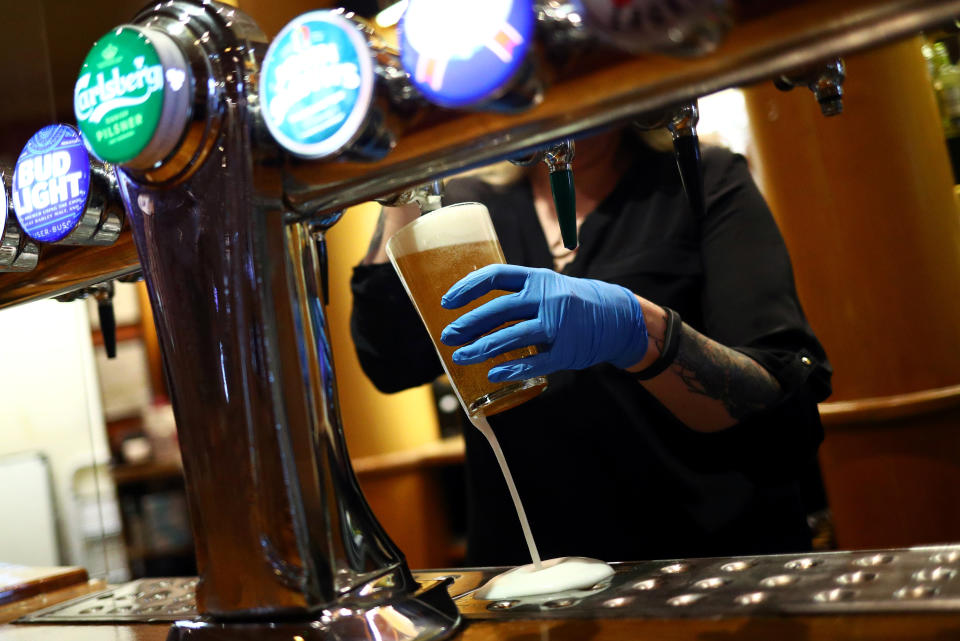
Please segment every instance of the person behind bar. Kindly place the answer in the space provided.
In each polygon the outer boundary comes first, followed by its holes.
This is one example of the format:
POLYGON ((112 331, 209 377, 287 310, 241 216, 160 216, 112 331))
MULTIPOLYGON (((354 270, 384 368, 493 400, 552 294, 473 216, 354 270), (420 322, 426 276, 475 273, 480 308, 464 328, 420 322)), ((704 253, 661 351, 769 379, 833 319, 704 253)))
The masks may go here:
MULTIPOLYGON (((548 375, 548 389, 533 401, 489 418, 512 469, 542 557, 589 556, 609 561, 792 552, 810 549, 810 537, 798 481, 811 467, 823 435, 816 403, 829 396, 832 370, 800 307, 786 247, 742 157, 720 148, 703 148, 707 215, 697 220, 686 201, 672 153, 659 152, 622 130, 578 141, 575 169, 580 247, 572 253, 562 247, 546 170, 538 165, 520 180, 497 187, 475 178, 449 181, 444 204, 476 200, 487 205, 509 266, 487 266, 467 276, 444 296, 443 305, 454 309, 492 289, 518 293, 493 300, 450 324, 441 336, 444 343, 461 345, 454 360, 473 364, 522 345, 537 344, 541 354, 490 369, 492 381, 548 375), (510 320, 520 323, 482 336, 510 320)), ((418 216, 417 207, 383 208, 368 254, 354 272, 351 328, 362 368, 380 391, 393 392, 427 383, 443 372, 435 351, 383 248, 389 235, 418 216)), ((476 429, 465 431, 469 565, 512 565, 530 562, 518 521, 493 453, 476 429)))

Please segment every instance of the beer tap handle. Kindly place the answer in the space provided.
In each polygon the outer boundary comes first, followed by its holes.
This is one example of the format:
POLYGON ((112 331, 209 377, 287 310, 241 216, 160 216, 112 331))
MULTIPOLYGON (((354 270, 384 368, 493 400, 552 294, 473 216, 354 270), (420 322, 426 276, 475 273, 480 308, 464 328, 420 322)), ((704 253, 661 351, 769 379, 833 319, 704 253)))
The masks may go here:
POLYGON ((116 322, 113 304, 114 292, 114 285, 112 280, 94 287, 93 294, 97 301, 99 325, 107 358, 112 359, 116 357, 116 322))
POLYGON ((573 172, 573 160, 575 153, 575 146, 573 141, 568 139, 551 147, 544 152, 544 161, 547 165, 550 179, 551 190, 564 247, 570 250, 576 249, 578 245, 576 218, 576 202, 573 172))
POLYGON ((692 211, 697 219, 702 219, 706 213, 701 153, 696 127, 699 119, 698 104, 695 100, 680 107, 674 114, 669 122, 668 127, 672 135, 676 160, 683 187, 692 211))

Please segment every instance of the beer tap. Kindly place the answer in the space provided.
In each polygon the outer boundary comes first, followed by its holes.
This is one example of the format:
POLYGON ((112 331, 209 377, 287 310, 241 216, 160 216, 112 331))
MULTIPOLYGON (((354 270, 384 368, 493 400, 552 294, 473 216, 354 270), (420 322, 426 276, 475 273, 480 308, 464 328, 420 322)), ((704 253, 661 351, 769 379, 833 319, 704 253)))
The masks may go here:
POLYGON ((573 172, 573 161, 575 153, 575 146, 573 140, 567 139, 539 150, 528 156, 511 159, 512 163, 521 166, 529 166, 542 162, 547 166, 556 213, 564 247, 570 250, 576 249, 578 245, 578 234, 576 216, 576 202, 573 172))
POLYGON ((122 204, 112 166, 90 157, 77 130, 67 125, 57 124, 44 127, 33 135, 23 149, 17 161, 12 183, 14 212, 23 231, 35 241, 67 245, 112 245, 117 239, 122 229, 124 217, 122 204))
POLYGON ((86 142, 97 155, 111 154, 150 298, 169 380, 187 479, 200 579, 195 595, 203 620, 176 623, 167 639, 181 639, 400 638, 410 641, 446 638, 461 622, 443 581, 420 586, 365 501, 352 470, 343 435, 325 309, 325 230, 339 219, 341 211, 292 210, 287 192, 296 187, 294 168, 344 153, 374 159, 389 146, 371 107, 375 81, 372 55, 362 31, 340 11, 312 11, 284 26, 271 46, 255 23, 238 9, 205 0, 171 0, 146 7, 131 23, 113 29, 94 45, 81 70, 75 93, 75 111, 86 142), (138 93, 136 101, 94 91, 102 78, 142 78, 144 82, 118 82, 119 90, 138 93), (110 144, 112 130, 104 123, 124 121, 136 144, 125 148, 110 144), (162 98, 162 109, 148 109, 151 97, 162 98))
POLYGON ((403 191, 376 199, 379 204, 388 207, 398 207, 416 202, 419 207, 422 215, 442 207, 442 198, 444 194, 442 179, 436 179, 428 183, 403 191))
POLYGON ((845 65, 842 58, 833 58, 827 62, 793 71, 787 74, 783 74, 774 79, 775 86, 782 91, 788 91, 797 86, 806 86, 813 92, 824 116, 834 116, 843 113, 843 85, 845 78, 845 65))
POLYGON ((86 299, 91 295, 97 300, 99 326, 106 355, 110 359, 116 358, 116 323, 113 302, 115 289, 113 280, 111 280, 55 297, 58 302, 71 302, 86 299))
POLYGON ((702 218, 706 213, 701 154, 696 127, 699 120, 698 102, 695 100, 664 111, 648 114, 634 121, 634 126, 644 130, 666 127, 672 135, 676 161, 683 187, 692 211, 697 218, 702 218))
POLYGON ((10 171, 0 167, 0 272, 17 272, 30 271, 36 267, 39 256, 39 246, 24 234, 12 210, 12 200, 8 195, 10 191, 12 179, 10 171))

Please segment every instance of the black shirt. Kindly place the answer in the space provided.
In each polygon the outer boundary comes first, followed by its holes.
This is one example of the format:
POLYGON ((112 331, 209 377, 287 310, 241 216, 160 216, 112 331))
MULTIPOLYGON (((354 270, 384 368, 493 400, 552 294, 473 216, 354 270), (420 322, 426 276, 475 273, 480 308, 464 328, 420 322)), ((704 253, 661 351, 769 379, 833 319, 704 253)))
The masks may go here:
MULTIPOLYGON (((612 193, 582 222, 579 252, 563 273, 617 283, 654 302, 674 309, 696 330, 755 359, 778 380, 784 392, 781 402, 721 432, 707 434, 688 429, 627 373, 606 364, 579 371, 561 371, 548 377, 549 388, 535 400, 490 418, 512 470, 543 558, 580 554, 610 561, 799 551, 809 548, 810 539, 797 485, 798 475, 813 462, 822 434, 816 403, 829 395, 831 369, 801 310, 784 242, 741 157, 721 149, 703 149, 707 216, 696 220, 684 197, 672 155, 642 150, 612 193)), ((396 391, 428 382, 442 372, 436 353, 397 276, 388 264, 355 268, 352 332, 363 369, 381 391, 396 391)), ((468 562, 477 566, 530 562, 508 491, 491 451, 482 436, 470 427, 465 429, 467 448, 468 562)), ((476 180, 459 180, 447 186, 446 203, 476 200, 488 206, 508 263, 552 269, 553 261, 526 181, 498 188, 476 180)))

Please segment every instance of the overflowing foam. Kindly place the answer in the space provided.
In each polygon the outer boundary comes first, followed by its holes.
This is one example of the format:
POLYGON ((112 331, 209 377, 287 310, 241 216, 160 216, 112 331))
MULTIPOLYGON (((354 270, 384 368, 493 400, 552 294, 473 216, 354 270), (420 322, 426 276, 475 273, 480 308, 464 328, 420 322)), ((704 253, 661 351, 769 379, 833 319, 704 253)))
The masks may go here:
POLYGON ((602 561, 581 557, 562 557, 544 561, 539 568, 532 564, 517 567, 495 577, 477 591, 474 596, 479 599, 498 600, 555 593, 579 589, 588 589, 610 577, 615 573, 612 567, 602 561))
POLYGON ((397 231, 386 244, 387 255, 394 259, 410 254, 453 245, 497 240, 487 208, 479 203, 460 203, 445 207, 423 215, 397 231))

